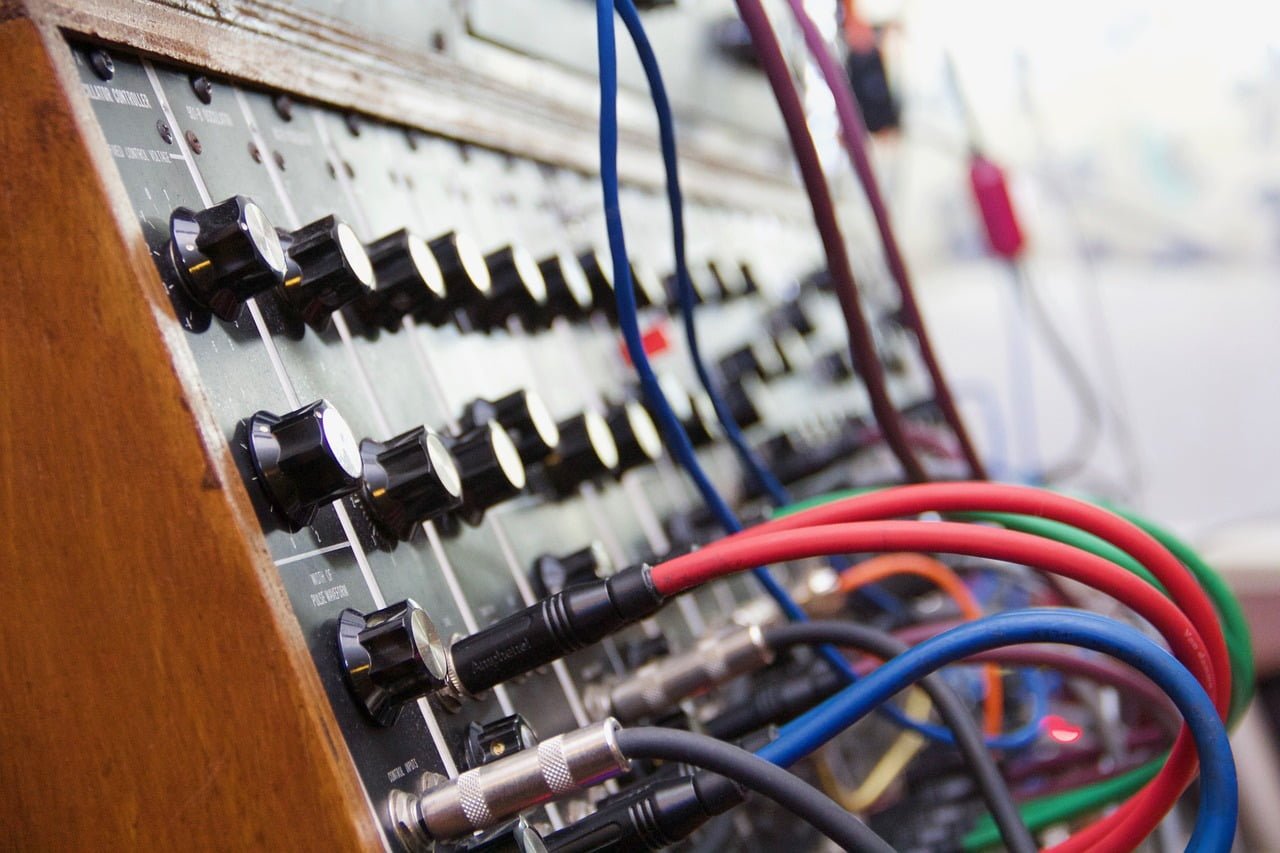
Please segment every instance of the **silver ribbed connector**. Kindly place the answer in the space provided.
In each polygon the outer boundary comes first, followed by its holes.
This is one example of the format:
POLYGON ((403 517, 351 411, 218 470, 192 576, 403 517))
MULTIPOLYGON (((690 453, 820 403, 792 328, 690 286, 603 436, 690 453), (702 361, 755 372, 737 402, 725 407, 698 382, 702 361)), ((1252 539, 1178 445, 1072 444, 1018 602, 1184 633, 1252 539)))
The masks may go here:
POLYGON ((519 813, 560 796, 586 789, 626 771, 630 764, 617 745, 617 733, 621 727, 613 718, 542 741, 536 746, 466 772, 456 778, 441 783, 416 796, 396 790, 387 804, 402 839, 410 836, 422 842, 450 840, 489 828, 519 813))
POLYGON ((589 704, 599 715, 609 714, 626 723, 666 714, 683 699, 701 694, 736 677, 756 670, 770 663, 774 657, 758 625, 733 627, 705 638, 688 651, 646 664, 623 681, 608 688, 605 697, 598 693, 589 704))

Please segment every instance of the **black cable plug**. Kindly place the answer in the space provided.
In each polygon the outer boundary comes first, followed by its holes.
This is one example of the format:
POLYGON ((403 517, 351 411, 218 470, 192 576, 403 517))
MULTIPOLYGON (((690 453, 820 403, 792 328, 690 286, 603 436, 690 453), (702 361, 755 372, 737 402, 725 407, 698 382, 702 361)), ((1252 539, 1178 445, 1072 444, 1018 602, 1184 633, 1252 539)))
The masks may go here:
POLYGON ((594 813, 544 838, 544 843, 549 853, 621 853, 625 851, 654 851, 663 849, 687 837, 709 820, 741 803, 745 795, 734 783, 718 775, 702 772, 695 775, 653 782, 603 801, 594 813))
POLYGON ((449 653, 448 679, 452 688, 462 694, 476 695, 498 684, 552 662, 602 639, 655 613, 667 600, 653 585, 650 566, 638 563, 607 578, 570 586, 478 632, 453 643, 449 653))
POLYGON ((748 697, 707 722, 703 727, 706 733, 720 740, 735 740, 766 727, 786 721, 813 707, 839 690, 846 683, 840 674, 823 665, 798 674, 792 674, 753 685, 748 697))

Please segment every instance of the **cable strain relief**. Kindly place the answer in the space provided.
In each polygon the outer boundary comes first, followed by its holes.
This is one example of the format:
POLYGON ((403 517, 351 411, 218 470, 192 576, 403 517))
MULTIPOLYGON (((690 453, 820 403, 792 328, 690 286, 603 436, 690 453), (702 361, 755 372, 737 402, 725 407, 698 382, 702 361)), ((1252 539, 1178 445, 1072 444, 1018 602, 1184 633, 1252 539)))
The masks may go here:
POLYGON ((726 812, 745 801, 747 794, 747 789, 732 780, 709 771, 698 771, 692 779, 692 787, 708 818, 726 812))

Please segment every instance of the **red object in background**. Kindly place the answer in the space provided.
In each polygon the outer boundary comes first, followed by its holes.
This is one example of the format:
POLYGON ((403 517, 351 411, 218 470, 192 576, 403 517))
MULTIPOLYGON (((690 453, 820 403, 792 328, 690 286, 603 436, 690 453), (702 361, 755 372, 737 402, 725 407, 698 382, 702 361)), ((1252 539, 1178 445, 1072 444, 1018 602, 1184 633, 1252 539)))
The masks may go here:
POLYGON ((1083 735, 1083 729, 1060 716, 1055 714, 1049 714, 1043 720, 1042 727, 1050 738, 1060 744, 1071 744, 1077 742, 1083 735))
POLYGON ((970 180, 974 198, 980 210, 990 249, 998 256, 1010 260, 1016 259, 1024 245, 1024 238, 1009 194, 1004 172, 994 163, 979 154, 974 154, 970 162, 970 180))
MULTIPOLYGON (((665 318, 657 321, 648 328, 642 331, 642 342, 646 355, 652 358, 666 351, 670 345, 667 333, 667 322, 665 318)), ((622 359, 629 366, 633 365, 628 351, 625 342, 620 340, 618 344, 622 359)))

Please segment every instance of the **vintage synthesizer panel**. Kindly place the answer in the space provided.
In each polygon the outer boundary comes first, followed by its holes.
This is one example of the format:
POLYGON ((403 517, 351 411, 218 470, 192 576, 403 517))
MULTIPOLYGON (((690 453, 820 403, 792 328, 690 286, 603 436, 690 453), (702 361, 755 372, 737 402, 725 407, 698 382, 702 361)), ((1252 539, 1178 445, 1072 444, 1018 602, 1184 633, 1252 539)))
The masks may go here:
MULTIPOLYGON (((344 612, 413 621, 398 605, 415 601, 444 645, 535 601, 566 572, 600 575, 698 544, 709 523, 688 483, 667 457, 638 393, 611 317, 612 288, 597 179, 586 165, 556 162, 328 104, 313 93, 238 81, 234 75, 72 31, 62 43, 80 88, 67 94, 97 127, 86 139, 105 168, 99 179, 126 199, 170 302, 160 322, 174 361, 191 369, 206 409, 240 476, 270 557, 384 845, 402 847, 386 803, 392 790, 416 790, 435 774, 455 776, 510 740, 516 715, 544 738, 592 721, 591 690, 665 650, 681 650, 745 612, 769 612, 749 578, 715 585, 612 640, 475 697, 388 701, 375 712, 361 700, 341 657, 344 612), (245 285, 275 267, 285 270, 283 286, 245 285)), ((824 291, 817 245, 801 204, 754 204, 739 191, 718 196, 705 179, 689 203, 690 244, 703 338, 757 447, 800 463, 791 481, 868 482, 885 470, 865 429, 863 393, 850 368, 834 297, 824 291), (824 447, 867 445, 858 467, 830 466, 824 447)), ((666 304, 673 255, 662 186, 649 179, 625 187, 623 204, 648 343, 716 481, 749 512, 759 512, 687 364, 681 328, 666 304)), ((882 356, 892 368, 894 398, 927 414, 926 383, 874 269, 865 270, 882 356)), ((580 804, 568 801, 532 819, 559 827, 580 804)), ((804 582, 806 566, 780 569, 788 582, 804 582)), ((188 571, 218 571, 194 554, 188 571)), ((713 694, 694 713, 715 707, 713 694)))

